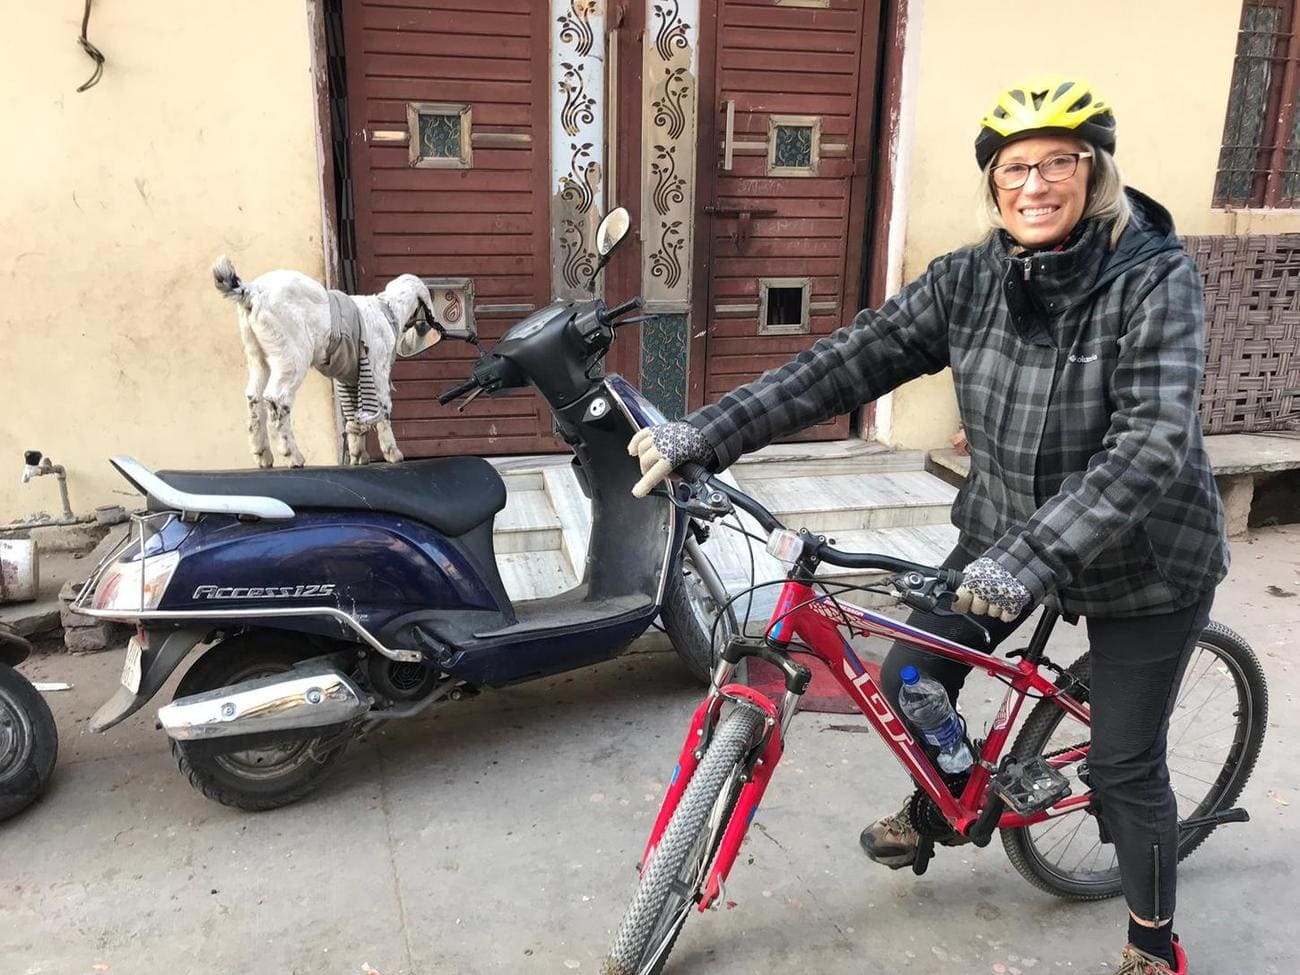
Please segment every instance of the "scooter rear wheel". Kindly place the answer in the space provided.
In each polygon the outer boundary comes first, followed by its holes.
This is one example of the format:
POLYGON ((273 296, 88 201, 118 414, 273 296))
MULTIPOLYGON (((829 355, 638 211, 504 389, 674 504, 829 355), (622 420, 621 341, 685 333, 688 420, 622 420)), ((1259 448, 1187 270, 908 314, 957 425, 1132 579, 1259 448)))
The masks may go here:
POLYGON ((41 695, 23 675, 7 665, 0 663, 0 820, 10 817, 34 802, 44 790, 51 776, 56 761, 58 744, 56 725, 49 706, 41 695))
MULTIPOLYGON (((280 733, 170 742, 180 770, 202 795, 226 805, 250 811, 262 811, 292 804, 317 789, 338 762, 351 736, 345 725, 313 729, 311 734, 280 733)), ((295 664, 317 652, 286 633, 252 632, 226 639, 206 651, 181 680, 176 693, 177 698, 209 691, 238 682, 286 672, 295 664)))

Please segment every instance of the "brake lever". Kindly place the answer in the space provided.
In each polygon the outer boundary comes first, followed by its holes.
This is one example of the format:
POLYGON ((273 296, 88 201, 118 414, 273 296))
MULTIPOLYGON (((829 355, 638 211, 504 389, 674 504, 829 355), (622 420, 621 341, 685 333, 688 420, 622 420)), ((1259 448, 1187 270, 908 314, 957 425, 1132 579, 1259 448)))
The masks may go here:
POLYGON ((957 593, 946 585, 950 580, 936 577, 927 579, 918 572, 913 571, 896 575, 891 583, 902 602, 912 608, 940 617, 961 617, 982 634, 985 645, 992 645, 992 637, 988 630, 971 615, 953 610, 951 606, 957 593))
POLYGON ((610 327, 614 328, 621 327, 625 325, 638 324, 657 319, 662 316, 654 314, 642 314, 609 322, 610 327))
POLYGON ((457 413, 463 413, 472 402, 486 391, 486 387, 479 386, 467 397, 466 397, 457 408, 457 413))
POLYGON ((679 497, 677 491, 669 487, 666 480, 649 491, 649 496, 662 496, 668 499, 673 506, 687 513, 692 517, 711 521, 734 513, 734 508, 729 498, 722 491, 710 490, 706 498, 699 498, 692 492, 685 498, 679 497))

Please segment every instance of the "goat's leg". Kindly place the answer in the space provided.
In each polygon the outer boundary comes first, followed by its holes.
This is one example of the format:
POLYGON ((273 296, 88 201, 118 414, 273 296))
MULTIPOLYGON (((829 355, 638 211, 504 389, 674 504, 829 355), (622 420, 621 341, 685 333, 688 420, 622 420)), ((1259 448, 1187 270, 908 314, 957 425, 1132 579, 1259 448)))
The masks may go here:
POLYGON ((397 445, 391 424, 392 405, 391 398, 391 360, 380 360, 371 364, 373 372, 374 386, 378 399, 378 415, 373 422, 377 432, 379 445, 385 460, 391 463, 400 463, 403 459, 403 455, 397 445))
POLYGON ((291 467, 303 467, 305 459, 298 447, 293 431, 291 415, 296 394, 305 378, 305 370, 298 374, 288 374, 273 368, 265 397, 270 417, 271 432, 281 455, 289 459, 291 467))
POLYGON ((270 372, 260 346, 252 332, 247 326, 241 324, 241 337, 244 345, 248 375, 246 398, 248 409, 248 433, 250 449, 259 467, 270 468, 274 462, 268 439, 264 395, 270 372))
POLYGON ((378 438, 381 450, 386 460, 391 463, 401 463, 405 457, 398 446, 392 428, 389 412, 386 408, 376 424, 378 438))
POLYGON ((369 427, 355 421, 349 421, 345 428, 348 450, 348 460, 350 465, 357 466, 368 464, 370 459, 366 445, 366 437, 369 427))

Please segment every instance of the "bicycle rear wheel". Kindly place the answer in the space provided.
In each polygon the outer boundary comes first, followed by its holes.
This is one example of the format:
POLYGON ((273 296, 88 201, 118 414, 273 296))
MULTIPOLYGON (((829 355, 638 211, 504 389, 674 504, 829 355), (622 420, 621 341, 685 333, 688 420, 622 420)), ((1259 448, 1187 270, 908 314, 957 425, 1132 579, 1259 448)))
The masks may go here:
POLYGON ((762 732, 765 717, 752 707, 740 705, 724 718, 695 772, 648 863, 643 864, 640 883, 622 921, 602 969, 603 975, 659 975, 692 907, 699 902, 700 890, 740 791, 743 760, 762 732))
MULTIPOLYGON (((1257 760, 1267 721, 1267 690, 1263 672, 1252 650, 1236 633, 1217 623, 1210 623, 1192 651, 1171 715, 1168 738, 1168 764, 1181 822, 1231 807, 1241 792, 1257 760)), ((1121 894, 1120 874, 1113 847, 1101 842, 1096 817, 1082 810, 1021 829, 1002 830, 1002 842, 1012 864, 1031 884, 1057 896, 1077 900, 1098 900, 1121 894)), ((1058 755, 1089 741, 1089 729, 1047 700, 1034 707, 1010 753, 1017 758, 1058 755)), ((1216 827, 1180 831, 1178 853, 1180 861, 1194 851, 1216 827)), ((1085 653, 1067 670, 1083 683, 1072 696, 1085 702, 1092 668, 1089 654, 1085 653)), ((1059 770, 1070 779, 1074 796, 1086 793, 1089 787, 1079 779, 1079 762, 1071 762, 1059 770)))

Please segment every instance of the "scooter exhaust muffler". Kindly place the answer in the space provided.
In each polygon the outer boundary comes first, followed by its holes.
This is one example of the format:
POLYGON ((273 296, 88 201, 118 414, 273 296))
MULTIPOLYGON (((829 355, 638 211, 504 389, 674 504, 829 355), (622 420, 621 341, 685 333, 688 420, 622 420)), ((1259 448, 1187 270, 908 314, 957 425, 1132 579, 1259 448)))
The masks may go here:
POLYGON ((178 699, 158 710, 159 723, 170 737, 178 741, 313 728, 349 723, 370 710, 370 699, 347 677, 329 667, 298 668, 287 674, 251 680, 178 699))

